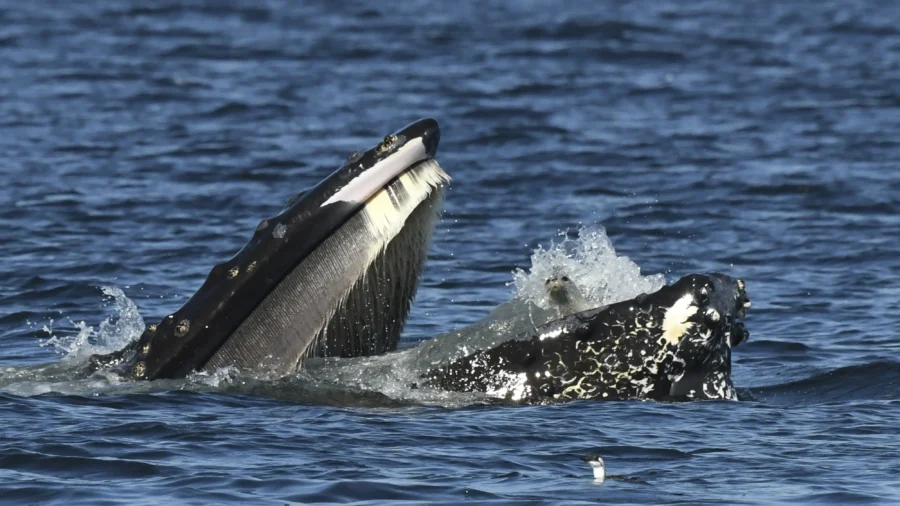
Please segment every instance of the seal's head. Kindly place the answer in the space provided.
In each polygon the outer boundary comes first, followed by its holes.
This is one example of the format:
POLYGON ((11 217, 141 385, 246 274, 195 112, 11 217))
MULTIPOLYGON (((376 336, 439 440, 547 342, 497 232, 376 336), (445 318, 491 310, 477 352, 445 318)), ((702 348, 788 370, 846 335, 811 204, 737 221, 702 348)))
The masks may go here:
POLYGON ((555 275, 546 279, 545 286, 548 300, 558 305, 565 305, 571 303, 577 292, 578 288, 568 276, 564 275, 557 276, 555 275))
POLYGON ((603 458, 596 454, 586 456, 582 457, 582 460, 588 463, 591 467, 593 471, 593 475, 595 480, 600 482, 604 481, 606 476, 605 471, 605 464, 603 458))

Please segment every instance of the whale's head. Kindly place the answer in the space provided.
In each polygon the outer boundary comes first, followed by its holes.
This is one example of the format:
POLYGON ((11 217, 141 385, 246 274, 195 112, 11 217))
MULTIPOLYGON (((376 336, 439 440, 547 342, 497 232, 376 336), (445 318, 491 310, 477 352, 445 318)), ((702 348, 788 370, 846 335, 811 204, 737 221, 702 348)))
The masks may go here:
POLYGON ((214 267, 201 287, 182 308, 148 327, 137 343, 134 354, 122 363, 123 371, 133 377, 150 379, 183 376, 195 370, 209 370, 228 366, 269 375, 284 375, 299 368, 303 359, 310 356, 354 356, 381 353, 396 347, 424 264, 435 218, 441 206, 443 186, 450 179, 434 159, 440 138, 438 122, 425 118, 385 137, 369 149, 351 154, 342 166, 317 185, 291 199, 278 215, 261 221, 248 244, 232 258, 214 267))
POLYGON ((667 289, 668 303, 664 322, 665 336, 674 348, 673 359, 667 372, 672 384, 668 394, 673 398, 738 399, 731 380, 731 349, 747 340, 749 335, 742 320, 751 304, 743 281, 718 273, 704 275, 694 274, 684 277, 667 289))
POLYGON ((664 290, 666 296, 672 301, 663 306, 666 310, 663 325, 664 335, 670 343, 677 345, 678 355, 687 364, 701 364, 720 359, 723 351, 744 342, 750 336, 742 321, 750 304, 744 281, 718 273, 688 275, 664 290))

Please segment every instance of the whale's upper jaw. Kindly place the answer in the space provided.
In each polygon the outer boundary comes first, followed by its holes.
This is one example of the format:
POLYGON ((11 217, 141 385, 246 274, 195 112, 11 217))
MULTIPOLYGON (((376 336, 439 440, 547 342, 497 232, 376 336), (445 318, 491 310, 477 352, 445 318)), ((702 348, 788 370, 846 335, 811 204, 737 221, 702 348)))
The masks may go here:
POLYGON ((231 259, 214 267, 199 290, 180 309, 157 324, 149 325, 119 369, 123 374, 141 379, 182 377, 205 366, 216 355, 221 363, 251 370, 261 366, 256 355, 261 349, 273 374, 287 373, 298 365, 299 358, 306 357, 332 319, 348 316, 339 310, 357 308, 379 295, 378 308, 389 335, 375 335, 371 348, 354 343, 338 347, 343 354, 365 354, 370 350, 385 351, 395 346, 415 290, 433 225, 434 209, 440 206, 441 185, 449 178, 433 159, 441 137, 437 121, 423 118, 386 137, 371 149, 351 155, 341 167, 314 187, 291 201, 278 215, 261 221, 249 243, 231 259), (300 294, 318 320, 314 322, 299 321, 292 299, 300 294), (223 348, 241 328, 249 343, 225 353, 223 348), (372 272, 373 260, 387 255, 398 264, 383 265, 391 271, 372 272), (346 255, 357 252, 368 260, 347 271, 346 255), (294 319, 289 329, 260 330, 289 317, 294 319), (332 289, 335 300, 316 300, 322 284, 332 289), (264 311, 266 305, 280 292, 277 311, 264 311), (332 244, 339 230, 350 244, 343 246, 332 244), (252 314, 260 323, 250 330, 245 327, 252 314), (359 280, 376 280, 390 285, 374 287, 359 280), (322 260, 322 256, 334 258, 344 252, 341 263, 322 260), (293 278, 294 289, 277 291, 293 278), (273 347, 270 334, 277 334, 278 345, 273 347), (328 255, 321 254, 328 245, 328 255))
POLYGON ((362 153, 355 152, 350 155, 343 166, 315 187, 299 201, 303 207, 322 206, 342 202, 362 204, 392 180, 414 165, 435 156, 440 138, 440 127, 434 119, 424 119, 413 123, 401 130, 387 136, 376 146, 362 153))

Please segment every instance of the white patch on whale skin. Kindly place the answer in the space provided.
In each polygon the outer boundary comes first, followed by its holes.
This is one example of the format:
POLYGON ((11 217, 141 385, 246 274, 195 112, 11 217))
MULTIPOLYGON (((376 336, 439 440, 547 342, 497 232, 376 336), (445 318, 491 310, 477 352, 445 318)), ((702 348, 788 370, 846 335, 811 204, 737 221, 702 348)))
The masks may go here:
POLYGON ((362 203, 366 201, 393 179, 414 164, 427 158, 428 154, 424 144, 420 137, 409 141, 392 154, 377 163, 352 180, 322 204, 324 206, 338 201, 362 203))
POLYGON ((672 344, 677 344, 685 332, 689 330, 694 324, 687 321, 689 317, 693 315, 697 312, 698 308, 694 303, 694 299, 691 294, 687 294, 676 301, 671 307, 667 309, 663 323, 663 336, 666 341, 672 344))
POLYGON ((707 399, 716 399, 736 401, 739 400, 737 395, 730 381, 726 375, 720 372, 715 375, 712 381, 708 380, 704 382, 702 386, 703 392, 707 399))

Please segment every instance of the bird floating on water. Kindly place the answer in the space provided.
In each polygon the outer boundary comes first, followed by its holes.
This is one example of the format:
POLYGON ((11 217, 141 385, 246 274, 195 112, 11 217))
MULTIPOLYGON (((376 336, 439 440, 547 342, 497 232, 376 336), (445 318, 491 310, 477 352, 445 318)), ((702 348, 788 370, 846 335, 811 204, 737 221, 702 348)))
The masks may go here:
POLYGON ((593 471, 594 479, 597 482, 602 482, 606 479, 605 466, 603 458, 596 454, 585 456, 581 458, 590 465, 593 471))

